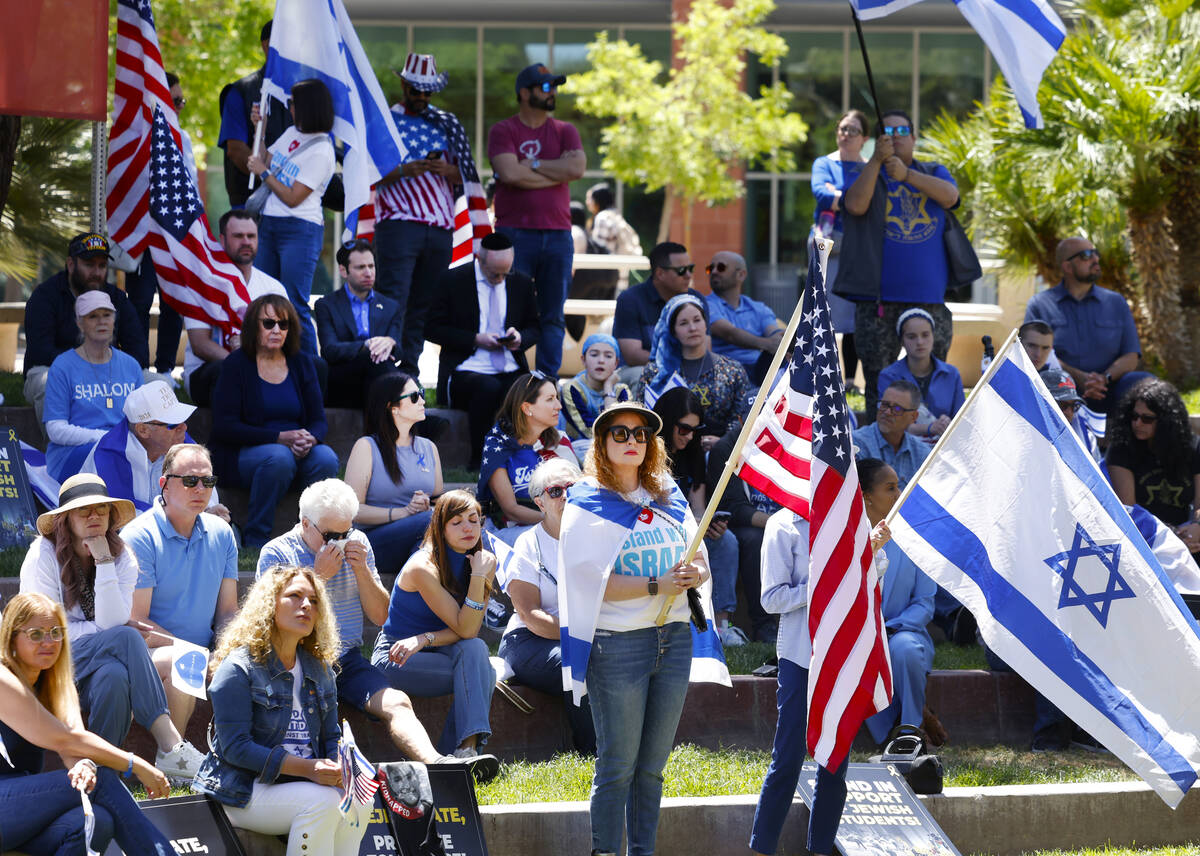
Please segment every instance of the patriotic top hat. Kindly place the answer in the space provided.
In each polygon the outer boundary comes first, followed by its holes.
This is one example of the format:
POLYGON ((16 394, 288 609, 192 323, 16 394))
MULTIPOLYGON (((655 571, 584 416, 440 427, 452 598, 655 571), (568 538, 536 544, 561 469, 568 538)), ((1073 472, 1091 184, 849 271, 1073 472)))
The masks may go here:
POLYGON ((394 71, 400 78, 406 81, 418 91, 433 93, 442 91, 448 85, 448 75, 444 73, 438 73, 434 56, 429 54, 409 53, 402 71, 394 71))

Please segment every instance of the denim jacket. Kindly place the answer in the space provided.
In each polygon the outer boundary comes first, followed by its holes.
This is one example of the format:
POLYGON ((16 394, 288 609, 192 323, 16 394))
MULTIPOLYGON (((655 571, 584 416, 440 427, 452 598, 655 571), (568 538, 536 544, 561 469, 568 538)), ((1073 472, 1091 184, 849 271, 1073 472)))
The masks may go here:
MULTIPOLYGON (((211 748, 195 777, 193 788, 225 804, 243 808, 250 800, 254 780, 271 785, 279 776, 285 753, 282 744, 289 722, 292 705, 293 677, 272 650, 265 664, 251 658, 247 647, 235 651, 218 666, 209 688, 213 711, 213 731, 210 735, 211 748)), ((308 715, 314 758, 336 759, 340 732, 335 678, 332 671, 315 659, 302 647, 297 652, 304 674, 304 684, 300 696, 308 715)))

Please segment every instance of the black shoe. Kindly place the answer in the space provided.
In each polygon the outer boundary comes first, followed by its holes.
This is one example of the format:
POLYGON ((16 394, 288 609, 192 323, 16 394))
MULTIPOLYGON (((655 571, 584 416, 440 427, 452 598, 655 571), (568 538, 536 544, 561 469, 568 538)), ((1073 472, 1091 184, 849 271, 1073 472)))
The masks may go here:
MULTIPOLYGON (((472 755, 449 755, 443 756, 436 761, 437 765, 458 766, 465 766, 470 772, 477 783, 482 784, 489 782, 498 775, 500 768, 500 763, 494 755, 488 754, 476 754, 472 755)), ((467 750, 457 750, 463 752, 467 750)))
POLYGON ((1092 753, 1105 753, 1112 754, 1107 749, 1088 733, 1082 729, 1076 726, 1073 731, 1069 747, 1092 753))
POLYGON ((1070 746, 1069 742, 1053 734, 1041 734, 1035 736, 1032 742, 1031 751, 1035 753, 1059 752, 1067 750, 1070 746))

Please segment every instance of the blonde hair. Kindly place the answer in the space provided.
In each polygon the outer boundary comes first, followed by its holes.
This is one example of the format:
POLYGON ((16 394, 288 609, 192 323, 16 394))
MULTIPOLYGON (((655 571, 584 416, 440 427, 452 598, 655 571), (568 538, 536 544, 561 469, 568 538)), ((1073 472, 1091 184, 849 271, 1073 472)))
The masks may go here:
POLYGON ((23 626, 38 617, 52 617, 63 630, 63 637, 58 657, 52 666, 42 671, 34 685, 35 694, 44 707, 63 723, 71 727, 82 725, 78 695, 75 686, 69 640, 67 636, 67 619, 62 605, 41 593, 27 592, 16 595, 6 606, 0 619, 0 662, 20 678, 23 674, 23 667, 16 659, 14 638, 23 626))
POLYGON ((275 614, 280 593, 297 577, 304 577, 313 587, 315 594, 315 618, 313 630, 298 643, 321 663, 332 668, 338 659, 340 643, 336 622, 326 596, 325 586, 310 567, 290 565, 275 565, 266 570, 256 581, 247 594, 241 609, 221 634, 212 658, 213 669, 238 648, 247 647, 252 658, 259 662, 266 662, 274 646, 275 614))
MULTIPOLYGON (((645 457, 638 469, 638 482, 659 502, 666 502, 673 480, 670 468, 670 461, 662 438, 654 432, 647 444, 645 457)), ((623 491, 612 463, 607 454, 607 430, 612 425, 608 425, 602 435, 596 436, 586 455, 584 466, 584 473, 597 479, 601 486, 618 493, 623 491)), ((642 424, 647 425, 645 417, 639 415, 642 424)))

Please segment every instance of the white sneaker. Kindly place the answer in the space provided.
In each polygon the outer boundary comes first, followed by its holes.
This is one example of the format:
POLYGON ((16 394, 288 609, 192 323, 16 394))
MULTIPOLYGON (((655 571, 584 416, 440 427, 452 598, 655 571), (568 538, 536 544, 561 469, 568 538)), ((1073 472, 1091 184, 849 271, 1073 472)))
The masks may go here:
POLYGON ((737 647, 746 644, 749 640, 743 631, 738 627, 730 624, 723 627, 718 630, 718 637, 723 647, 737 647))
POLYGON ((199 752, 190 742, 184 740, 179 743, 168 752, 164 753, 160 751, 156 754, 155 766, 170 779, 185 780, 189 782, 193 779, 205 757, 203 753, 199 752))

